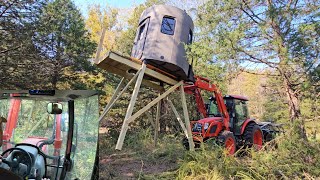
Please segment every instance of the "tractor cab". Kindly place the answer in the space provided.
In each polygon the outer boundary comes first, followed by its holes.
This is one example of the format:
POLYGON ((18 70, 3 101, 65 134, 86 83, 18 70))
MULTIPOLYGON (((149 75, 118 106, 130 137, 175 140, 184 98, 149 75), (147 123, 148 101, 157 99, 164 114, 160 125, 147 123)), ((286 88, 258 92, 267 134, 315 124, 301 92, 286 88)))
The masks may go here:
POLYGON ((0 160, 0 179, 41 179, 45 178, 52 179, 89 179, 94 175, 93 172, 97 150, 99 109, 98 104, 98 96, 96 91, 78 90, 16 90, 0 91, 0 160))
MULTIPOLYGON (((244 122, 250 117, 248 109, 247 104, 248 99, 246 97, 234 95, 228 95, 223 97, 229 116, 230 120, 229 125, 230 131, 234 132, 235 135, 240 135, 241 133, 241 128, 244 122)), ((207 111, 208 117, 221 117, 221 115, 218 109, 216 99, 213 97, 209 97, 209 103, 205 106, 207 106, 207 111)))

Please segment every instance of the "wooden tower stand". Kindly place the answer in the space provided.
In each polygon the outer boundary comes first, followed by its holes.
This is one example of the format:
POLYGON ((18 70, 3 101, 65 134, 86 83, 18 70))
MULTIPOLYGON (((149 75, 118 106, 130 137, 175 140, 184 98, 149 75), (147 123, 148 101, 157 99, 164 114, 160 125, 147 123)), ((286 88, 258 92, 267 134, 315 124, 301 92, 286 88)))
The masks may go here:
POLYGON ((103 58, 95 60, 96 65, 101 68, 106 70, 111 73, 119 75, 123 77, 117 87, 109 103, 108 103, 99 119, 99 121, 105 118, 108 113, 118 99, 127 89, 131 85, 135 82, 134 89, 131 95, 131 97, 122 126, 120 134, 116 145, 116 149, 121 150, 130 123, 147 111, 153 106, 157 104, 157 111, 156 115, 154 139, 156 144, 158 136, 160 114, 161 100, 167 100, 185 134, 188 139, 190 146, 190 150, 194 150, 194 146, 187 107, 184 89, 184 81, 176 81, 170 74, 166 73, 139 60, 125 57, 113 52, 108 52, 103 58), (151 87, 161 92, 158 97, 154 99, 148 104, 133 114, 133 110, 140 90, 141 84, 151 87), (168 95, 177 90, 180 91, 182 107, 183 107, 183 116, 185 121, 183 122, 181 117, 168 96, 168 95), (164 87, 159 85, 159 81, 170 85, 169 89, 164 89, 164 87), (125 86, 125 79, 129 80, 125 86))

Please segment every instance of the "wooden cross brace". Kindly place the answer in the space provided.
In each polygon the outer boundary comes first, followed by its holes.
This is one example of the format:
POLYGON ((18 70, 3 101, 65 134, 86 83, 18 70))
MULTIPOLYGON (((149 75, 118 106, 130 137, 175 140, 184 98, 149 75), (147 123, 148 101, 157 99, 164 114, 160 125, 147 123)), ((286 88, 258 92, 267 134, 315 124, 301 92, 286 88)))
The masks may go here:
POLYGON ((146 70, 146 64, 143 62, 141 67, 134 76, 122 90, 120 91, 124 84, 124 79, 122 79, 116 89, 114 94, 99 119, 100 122, 106 115, 112 107, 117 100, 134 80, 136 81, 126 113, 118 140, 116 146, 116 150, 121 150, 123 145, 124 139, 127 131, 129 127, 129 123, 133 122, 136 119, 151 108, 153 106, 157 103, 157 113, 156 120, 154 128, 155 128, 155 144, 156 144, 158 133, 158 127, 160 115, 160 104, 161 100, 166 98, 169 94, 173 92, 179 88, 180 89, 182 108, 183 106, 183 114, 185 121, 185 126, 183 123, 180 116, 177 112, 172 102, 169 100, 170 105, 172 108, 183 130, 189 141, 190 146, 190 150, 193 151, 194 149, 194 143, 192 137, 190 124, 185 95, 183 85, 183 81, 180 81, 161 94, 153 100, 148 104, 134 114, 132 115, 133 111, 144 75, 146 70))

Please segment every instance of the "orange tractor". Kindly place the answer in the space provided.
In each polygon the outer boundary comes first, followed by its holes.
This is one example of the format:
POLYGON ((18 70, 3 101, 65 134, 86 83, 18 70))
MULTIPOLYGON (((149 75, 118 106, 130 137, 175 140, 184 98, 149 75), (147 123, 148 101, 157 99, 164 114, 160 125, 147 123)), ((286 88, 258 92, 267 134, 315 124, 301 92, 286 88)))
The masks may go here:
MULTIPOLYGON (((223 97, 220 91, 215 84, 211 84, 208 79, 196 76, 194 84, 185 86, 185 92, 188 94, 194 95, 196 100, 198 110, 203 117, 204 118, 196 121, 191 121, 193 139, 196 148, 200 146, 201 143, 213 138, 218 141, 216 142, 222 145, 227 149, 229 154, 234 154, 238 148, 242 146, 249 147, 253 147, 258 150, 261 149, 264 142, 272 140, 275 134, 279 132, 271 122, 258 122, 254 119, 250 118, 248 112, 247 103, 248 99, 241 96, 231 95, 223 97), (201 90, 212 92, 214 96, 209 97, 209 103, 205 104, 201 94, 201 90)), ((189 149, 189 144, 186 138, 183 141, 184 148, 189 149)))

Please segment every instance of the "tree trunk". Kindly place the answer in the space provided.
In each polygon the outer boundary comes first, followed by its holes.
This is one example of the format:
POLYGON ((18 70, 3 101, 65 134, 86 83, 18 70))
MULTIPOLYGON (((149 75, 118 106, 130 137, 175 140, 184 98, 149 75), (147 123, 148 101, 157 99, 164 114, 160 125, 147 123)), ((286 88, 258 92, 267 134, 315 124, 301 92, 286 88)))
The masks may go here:
MULTIPOLYGON (((58 33, 57 38, 57 42, 56 49, 57 49, 55 61, 54 64, 55 62, 54 66, 55 66, 53 71, 52 84, 53 88, 55 89, 57 88, 57 84, 59 80, 59 70, 60 72, 62 68, 61 68, 63 63, 63 59, 61 59, 61 55, 63 54, 63 48, 61 44, 61 35, 62 34, 58 33)), ((62 32, 62 26, 60 26, 60 32, 62 32)))
MULTIPOLYGON (((299 99, 299 95, 297 92, 294 88, 290 81, 293 71, 289 71, 290 73, 287 72, 287 70, 288 62, 290 58, 289 53, 287 47, 287 43, 284 37, 286 33, 282 32, 280 23, 275 19, 276 18, 272 16, 270 17, 271 19, 270 24, 273 31, 274 39, 276 43, 275 50, 277 51, 280 62, 277 68, 283 78, 283 85, 285 89, 288 101, 290 122, 297 128, 297 132, 298 132, 301 138, 306 138, 306 135, 304 125, 304 120, 302 119, 298 122, 301 117, 300 104, 299 99)), ((271 0, 267 1, 270 11, 274 9, 274 5, 273 5, 271 0)))
POLYGON ((58 80, 59 73, 57 69, 57 67, 55 67, 54 72, 52 78, 52 85, 53 89, 56 89, 57 84, 58 80))
POLYGON ((300 105, 298 96, 291 87, 287 81, 285 81, 285 88, 288 101, 289 105, 290 120, 291 122, 292 123, 301 116, 300 105))
POLYGON ((299 98, 298 94, 297 94, 287 80, 285 78, 284 83, 289 106, 290 120, 291 124, 292 124, 296 125, 297 130, 300 136, 300 137, 305 139, 307 138, 305 128, 304 118, 301 118, 301 114, 299 98), (295 121, 300 121, 296 124, 295 123, 297 122, 295 121))

